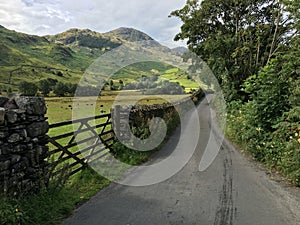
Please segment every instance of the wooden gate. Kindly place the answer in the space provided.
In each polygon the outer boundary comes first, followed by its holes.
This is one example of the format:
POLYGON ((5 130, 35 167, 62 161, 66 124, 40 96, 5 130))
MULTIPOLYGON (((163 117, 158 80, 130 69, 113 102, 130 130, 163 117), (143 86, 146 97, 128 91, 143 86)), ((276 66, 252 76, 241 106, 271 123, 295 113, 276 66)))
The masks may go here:
POLYGON ((49 136, 49 146, 50 152, 49 157, 50 175, 49 173, 50 179, 59 175, 64 174, 65 178, 73 175, 85 168, 88 164, 108 155, 110 149, 115 141, 114 133, 112 127, 111 114, 98 115, 98 116, 79 119, 71 121, 67 121, 53 124, 50 125, 49 136))

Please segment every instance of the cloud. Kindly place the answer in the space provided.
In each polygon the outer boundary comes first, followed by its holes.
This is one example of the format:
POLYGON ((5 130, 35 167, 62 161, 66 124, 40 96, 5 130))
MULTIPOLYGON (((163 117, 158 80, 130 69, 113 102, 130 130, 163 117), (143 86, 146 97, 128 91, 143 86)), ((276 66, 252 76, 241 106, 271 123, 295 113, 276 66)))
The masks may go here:
POLYGON ((1 7, 0 10, 0 24, 5 26, 10 29, 28 33, 41 35, 58 33, 74 27, 82 28, 86 28, 100 32, 105 32, 120 27, 132 27, 143 31, 159 41, 164 41, 171 44, 176 33, 180 31, 181 22, 175 18, 168 18, 170 12, 183 6, 186 0, 126 0, 87 0, 83 1, 65 0, 0 0, 1 7))

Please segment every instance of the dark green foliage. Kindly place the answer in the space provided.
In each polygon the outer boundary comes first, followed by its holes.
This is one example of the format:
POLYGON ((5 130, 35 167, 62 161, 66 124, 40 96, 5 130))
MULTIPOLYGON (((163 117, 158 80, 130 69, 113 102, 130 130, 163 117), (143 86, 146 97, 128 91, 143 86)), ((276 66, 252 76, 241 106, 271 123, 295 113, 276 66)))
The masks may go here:
POLYGON ((280 43, 284 41, 285 33, 287 29, 284 24, 283 19, 283 14, 280 9, 282 5, 276 1, 270 0, 237 0, 239 1, 231 0, 227 1, 219 0, 212 1, 206 0, 200 2, 196 0, 188 0, 186 6, 180 10, 175 10, 171 15, 180 18, 184 23, 181 28, 181 32, 175 37, 175 40, 184 39, 188 39, 188 44, 189 48, 205 60, 213 71, 222 86, 226 99, 231 100, 236 99, 247 100, 247 95, 241 90, 241 86, 248 77, 258 72, 260 68, 266 65, 280 49, 280 43))
POLYGON ((59 82, 53 87, 53 91, 55 95, 59 97, 68 96, 74 96, 75 92, 77 88, 77 85, 75 84, 69 83, 65 83, 59 82))
POLYGON ((38 85, 39 89, 44 96, 48 96, 48 95, 52 89, 54 85, 51 83, 52 82, 46 79, 43 80, 41 80, 38 85))
POLYGON ((64 74, 60 71, 59 71, 55 74, 58 74, 56 75, 62 77, 63 75, 64 74))
POLYGON ((48 78, 46 79, 48 83, 51 87, 55 86, 58 81, 58 80, 50 78, 48 78))
POLYGON ((299 58, 300 52, 298 47, 299 37, 295 36, 289 40, 288 44, 284 46, 283 51, 279 54, 268 65, 261 69, 258 74, 251 77, 244 83, 245 91, 249 94, 250 98, 247 103, 235 103, 231 102, 229 107, 228 134, 254 155, 259 160, 263 162, 270 167, 278 170, 292 181, 296 185, 300 186, 300 110, 299 106, 300 98, 300 67, 299 58))
POLYGON ((242 146, 245 150, 250 151, 255 158, 260 161, 265 163, 270 168, 276 169, 290 179, 295 185, 300 186, 300 110, 299 106, 292 109, 288 112, 282 114, 282 116, 276 118, 276 122, 274 122, 271 129, 261 127, 260 121, 257 121, 257 113, 253 106, 253 102, 245 105, 237 102, 232 102, 228 111, 227 131, 227 135, 242 146))
POLYGON ((281 64, 277 61, 272 61, 269 65, 265 67, 259 72, 257 76, 250 77, 245 83, 245 90, 249 95, 251 100, 249 103, 245 103, 251 105, 249 113, 253 114, 254 118, 253 118, 257 125, 267 130, 272 130, 272 125, 274 125, 284 112, 288 111, 290 107, 289 100, 289 75, 285 73, 280 73, 281 68, 281 64))
POLYGON ((123 80, 119 80, 119 90, 122 90, 124 86, 124 84, 123 80))
POLYGON ((66 85, 64 83, 58 82, 53 89, 54 94, 57 96, 62 97, 66 95, 66 89, 65 91, 66 85))
POLYGON ((109 83, 110 90, 115 90, 114 83, 113 79, 112 81, 111 79, 109 83))
POLYGON ((51 86, 54 94, 59 97, 70 96, 74 96, 76 93, 76 96, 98 96, 100 93, 100 87, 88 86, 79 86, 75 84, 69 83, 65 83, 59 82, 54 85, 51 86))
POLYGON ((19 84, 19 89, 22 95, 27 96, 34 96, 36 95, 38 90, 38 86, 34 83, 24 81, 19 84))
POLYGON ((1 224, 8 225, 24 224, 29 220, 28 215, 24 214, 22 210, 18 205, 18 202, 16 201, 9 200, 5 199, 1 199, 0 208, 0 220, 1 224))

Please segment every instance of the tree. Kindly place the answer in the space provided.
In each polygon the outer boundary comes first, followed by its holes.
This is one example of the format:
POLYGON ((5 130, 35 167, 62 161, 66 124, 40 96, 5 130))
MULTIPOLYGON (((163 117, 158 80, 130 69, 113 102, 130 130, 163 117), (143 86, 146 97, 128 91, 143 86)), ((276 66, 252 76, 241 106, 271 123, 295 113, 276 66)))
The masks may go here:
POLYGON ((60 82, 59 82, 54 86, 53 91, 55 95, 60 97, 64 97, 66 93, 66 85, 64 83, 60 82))
POLYGON ((250 96, 250 100, 247 104, 252 105, 249 108, 248 114, 252 114, 254 123, 256 124, 256 127, 261 127, 267 130, 272 131, 272 126, 277 123, 279 118, 284 114, 282 113, 289 111, 290 107, 289 98, 290 94, 289 87, 289 78, 290 74, 283 72, 285 66, 281 60, 280 62, 279 57, 273 60, 266 66, 259 71, 258 75, 254 75, 253 77, 249 77, 245 83, 245 90, 250 96))
POLYGON ((176 35, 175 40, 187 39, 189 49, 201 57, 213 71, 222 86, 227 100, 240 99, 244 96, 244 102, 248 97, 242 89, 242 85, 247 78, 252 75, 258 73, 259 69, 267 64, 276 54, 280 50, 281 45, 284 41, 287 30, 286 26, 287 22, 284 18, 283 8, 282 3, 278 0, 209 0, 204 0, 200 3, 196 0, 188 0, 186 5, 182 9, 171 12, 171 16, 179 17, 183 22, 180 33, 176 35))
POLYGON ((63 75, 64 74, 60 71, 58 71, 57 73, 57 77, 58 76, 62 77, 63 75))
POLYGON ((38 88, 36 84, 30 82, 22 81, 19 85, 19 89, 22 94, 22 95, 29 96, 35 96, 37 94, 38 88))
POLYGON ((122 90, 124 86, 124 84, 123 80, 120 79, 119 82, 119 89, 122 90))
POLYGON ((59 82, 54 86, 53 90, 54 94, 60 97, 69 96, 74 96, 75 92, 76 92, 77 86, 76 84, 69 83, 65 83, 59 82))
POLYGON ((6 91, 8 95, 12 93, 12 88, 10 86, 6 91))
POLYGON ((40 80, 38 85, 39 89, 42 93, 44 96, 48 96, 48 95, 52 89, 52 87, 48 80, 44 79, 45 80, 40 80))
POLYGON ((110 89, 111 90, 115 90, 114 85, 114 81, 112 80, 111 79, 109 83, 110 89))
POLYGON ((68 83, 65 84, 66 89, 65 92, 72 96, 74 96, 75 92, 76 92, 77 86, 76 84, 68 83))
POLYGON ((286 10, 289 14, 289 16, 293 22, 292 27, 292 31, 289 36, 291 37, 289 46, 290 46, 287 50, 285 55, 284 55, 283 59, 285 63, 285 71, 283 72, 290 74, 291 77, 289 78, 290 82, 290 92, 291 94, 289 98, 290 103, 292 107, 299 107, 300 97, 300 58, 299 60, 300 54, 300 48, 299 50, 300 42, 300 2, 291 0, 285 0, 284 3, 286 7, 286 10))
POLYGON ((57 84, 58 80, 56 79, 48 78, 46 79, 50 86, 53 87, 57 84))

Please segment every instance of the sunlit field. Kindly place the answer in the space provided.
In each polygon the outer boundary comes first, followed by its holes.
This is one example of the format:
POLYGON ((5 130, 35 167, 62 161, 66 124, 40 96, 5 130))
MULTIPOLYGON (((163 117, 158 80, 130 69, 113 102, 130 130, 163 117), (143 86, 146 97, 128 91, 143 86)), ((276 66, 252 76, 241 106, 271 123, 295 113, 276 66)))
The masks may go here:
POLYGON ((59 122, 67 121, 72 119, 72 110, 76 111, 76 119, 79 113, 82 118, 106 113, 110 113, 110 111, 113 105, 124 105, 145 104, 150 105, 154 104, 158 104, 169 101, 176 101, 182 99, 188 95, 142 95, 141 92, 135 91, 106 91, 98 97, 57 97, 45 98, 47 106, 47 112, 48 122, 51 124, 59 122))

